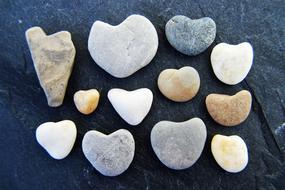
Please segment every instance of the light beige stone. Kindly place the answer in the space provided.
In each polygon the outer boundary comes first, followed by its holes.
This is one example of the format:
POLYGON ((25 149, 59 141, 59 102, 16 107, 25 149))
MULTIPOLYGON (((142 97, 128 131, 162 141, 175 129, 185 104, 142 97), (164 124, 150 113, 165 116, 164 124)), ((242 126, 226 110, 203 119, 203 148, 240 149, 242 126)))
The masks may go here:
POLYGON ((71 39, 71 34, 66 31, 61 31, 51 35, 46 35, 44 31, 39 27, 32 27, 26 31, 26 39, 28 43, 33 61, 36 72, 41 85, 45 93, 49 106, 54 107, 60 106, 62 104, 65 94, 67 85, 72 69, 74 61, 75 53, 75 48, 71 39))
POLYGON ((187 67, 183 67, 178 70, 174 69, 167 69, 161 72, 158 78, 158 87, 163 95, 170 99, 171 100, 178 102, 183 102, 191 100, 197 93, 199 89, 200 85, 200 78, 198 73, 193 67, 185 66, 187 67))
POLYGON ((211 150, 214 157, 216 161, 219 165, 221 167, 225 170, 232 173, 236 173, 241 171, 247 166, 248 162, 248 152, 247 147, 244 141, 241 137, 235 135, 231 136, 225 136, 217 134, 213 138, 211 144, 211 150))
POLYGON ((207 96, 206 101, 206 106, 209 113, 214 120, 218 123, 224 126, 233 126, 237 125, 241 123, 247 118, 249 114, 251 109, 252 99, 250 92, 246 90, 243 90, 239 92, 232 96, 227 95, 223 94, 211 94, 207 96))
POLYGON ((91 89, 89 90, 81 90, 77 91, 74 95, 74 102, 78 111, 82 113, 87 115, 88 114, 92 113, 97 108, 99 101, 100 96, 99 92, 95 89, 91 89))

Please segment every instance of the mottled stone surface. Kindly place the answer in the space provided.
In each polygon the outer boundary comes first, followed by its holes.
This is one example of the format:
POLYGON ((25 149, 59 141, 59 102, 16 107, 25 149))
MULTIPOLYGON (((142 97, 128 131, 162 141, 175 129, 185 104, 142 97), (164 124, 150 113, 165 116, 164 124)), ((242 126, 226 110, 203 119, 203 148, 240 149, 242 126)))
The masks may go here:
POLYGON ((62 120, 64 121, 54 122, 46 122, 42 124, 37 128, 36 133, 36 138, 38 142, 50 155, 52 157, 55 159, 62 159, 66 157, 71 151, 75 142, 77 134, 77 131, 76 126, 74 122, 70 120, 62 120))
POLYGON ((285 26, 284 4, 282 0, 244 1, 237 0, 209 1, 204 0, 190 1, 119 0, 111 1, 87 0, 83 1, 67 0, 51 0, 47 1, 31 0, 1 0, 0 5, 0 116, 5 119, 0 119, 0 188, 5 189, 51 190, 49 189, 75 190, 82 189, 87 190, 150 189, 148 190, 167 189, 222 189, 228 190, 230 186, 239 189, 283 189, 285 176, 284 167, 285 146, 284 115, 285 100, 284 75, 285 66, 284 62, 285 40, 283 33, 285 26), (159 48, 155 57, 149 65, 125 79, 116 79, 96 65, 89 54, 87 46, 90 29, 95 20, 101 20, 116 26, 133 13, 143 15, 151 21, 157 30, 159 41, 159 48), (41 26, 49 35, 61 30, 70 31, 76 50, 75 64, 70 78, 63 105, 55 109, 48 107, 36 74, 24 34, 27 29, 36 25, 41 26), (155 156, 150 143, 150 132, 154 125, 161 120, 176 121, 184 121, 194 116, 202 118, 207 127, 207 138, 204 150, 198 161, 191 168, 181 171, 174 171, 164 166, 155 156), (86 160, 82 152, 81 141, 85 133, 90 130, 97 130, 109 134, 120 128, 125 128, 131 131, 136 141, 136 153, 132 163, 126 172, 116 178, 104 177, 86 160), (216 40, 205 52, 193 57, 184 55, 175 50, 167 41, 164 28, 167 21, 177 14, 185 15, 190 18, 210 17, 216 22, 217 30, 216 40), (244 41, 250 42, 254 48, 254 63, 248 75, 241 83, 231 86, 220 82, 213 73, 210 61, 211 50, 216 44, 224 42, 236 44, 244 41), (211 93, 232 94, 244 89, 252 93, 252 111, 244 123, 236 127, 226 128, 215 122, 208 113, 205 104, 205 97, 211 93), (36 127, 47 121, 58 121, 64 119, 71 119, 77 124, 78 138, 70 155, 60 162, 49 157, 45 151, 40 148, 35 138, 36 127), (118 115, 108 100, 107 95, 108 89, 120 88, 132 90, 143 87, 148 88, 153 92, 154 98, 151 110, 139 127, 130 127, 118 115), (169 68, 180 68, 187 65, 193 67, 199 72, 201 85, 198 94, 190 102, 180 103, 170 101, 162 95, 157 86, 157 77, 162 70, 169 68), (249 164, 240 174, 230 174, 219 167, 214 159, 210 150, 211 138, 216 134, 230 135, 234 134, 243 138, 248 146, 249 164), (79 89, 90 89, 95 87, 101 94, 99 105, 94 113, 86 116, 78 112, 73 103, 73 95, 79 89))
POLYGON ((244 42, 237 45, 233 45, 225 43, 221 43, 215 46, 212 51, 211 56, 211 63, 213 70, 215 74, 218 79, 226 84, 233 85, 240 83, 246 77, 250 70, 252 66, 253 62, 253 49, 250 43, 246 42, 244 42))
POLYGON ((116 26, 111 26, 110 24, 99 21, 94 22, 89 35, 88 44, 88 48, 91 55, 95 62, 102 68, 114 77, 123 78, 127 77, 134 73, 138 70, 148 65, 155 55, 158 47, 158 37, 155 28, 151 22, 145 17, 141 15, 131 15, 122 22, 122 23, 116 26))
POLYGON ((196 162, 200 156, 203 150, 207 136, 207 132, 206 127, 203 121, 199 118, 194 118, 184 122, 179 122, 161 121, 154 126, 151 132, 151 144, 153 149, 159 160, 169 168, 179 170, 188 168, 196 162))
POLYGON ((80 112, 87 115, 88 114, 92 114, 90 113, 94 112, 98 105, 100 96, 99 92, 95 89, 91 89, 87 90, 80 90, 75 93, 73 97, 74 103, 79 112, 80 112))
POLYGON ((191 19, 185 16, 181 15, 177 15, 170 19, 165 26, 165 30, 166 36, 170 44, 177 50, 184 54, 192 56, 199 54, 206 50, 213 42, 215 38, 216 34, 216 25, 214 21, 209 17, 205 17, 198 19, 191 19))
POLYGON ((158 81, 158 87, 162 94, 168 98, 174 101, 181 102, 189 101, 190 100, 197 94, 200 87, 200 80, 199 73, 192 67, 187 66, 179 69, 178 70, 174 69, 168 69, 164 70, 159 74, 158 81))
POLYGON ((225 170, 229 172, 234 173, 241 172, 247 166, 248 162, 248 152, 246 144, 242 138, 238 136, 234 135, 230 136, 226 136, 217 134, 213 138, 211 142, 211 150, 214 157, 217 163, 225 170))
POLYGON ((39 27, 32 27, 26 31, 26 39, 28 43, 34 64, 35 69, 37 73, 40 83, 45 93, 49 106, 54 107, 60 106, 63 102, 64 97, 69 78, 72 70, 75 54, 75 48, 71 39, 71 35, 68 31, 63 31, 47 36, 43 30, 39 27))
POLYGON ((83 152, 86 157, 95 168, 97 170, 102 174, 106 176, 115 176, 119 175, 124 172, 128 168, 132 161, 134 156, 135 146, 134 138, 130 132, 124 129, 121 129, 116 131, 109 135, 106 135, 100 132, 94 130, 90 131, 85 134, 82 142, 82 146, 83 152))
POLYGON ((251 110, 252 101, 252 97, 249 91, 245 90, 243 90, 231 96, 230 95, 220 94, 209 94, 206 99, 206 106, 209 113, 212 118, 218 123, 224 126, 234 126, 239 124, 246 120, 251 110))

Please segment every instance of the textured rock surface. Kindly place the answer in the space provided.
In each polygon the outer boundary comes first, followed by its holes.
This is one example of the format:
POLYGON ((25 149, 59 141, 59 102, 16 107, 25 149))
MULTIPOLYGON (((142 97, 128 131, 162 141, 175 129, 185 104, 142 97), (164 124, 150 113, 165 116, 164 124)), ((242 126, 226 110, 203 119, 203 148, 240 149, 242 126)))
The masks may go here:
POLYGON ((166 36, 170 44, 177 50, 184 54, 189 55, 196 55, 201 53, 207 49, 213 42, 215 38, 216 34, 216 24, 211 18, 207 17, 202 18, 193 20, 185 16, 177 15, 170 19, 167 23, 165 29, 166 36))
POLYGON ((84 114, 89 114, 93 112, 97 107, 99 102, 100 95, 98 91, 95 89, 91 89, 87 90, 81 90, 77 91, 74 95, 74 101, 75 105, 79 112, 83 113, 84 114))
POLYGON ((52 157, 55 159, 62 159, 66 157, 70 152, 72 149, 76 139, 77 133, 76 125, 72 121, 68 120, 62 120, 64 121, 56 122, 47 122, 42 124, 37 128, 36 133, 36 138, 38 142, 50 155, 52 157))
POLYGON ((106 176, 115 176, 119 175, 125 171, 130 165, 132 161, 134 156, 135 146, 134 138, 130 132, 124 129, 119 129, 121 130, 116 131, 109 135, 106 135, 100 132, 94 130, 90 131, 85 134, 82 142, 82 146, 83 152, 86 157, 95 168, 97 170, 102 174, 106 176))
POLYGON ((108 98, 114 108, 117 112, 128 124, 133 125, 137 125, 141 123, 146 116, 150 110, 152 104, 153 98, 153 96, 152 91, 146 88, 143 88, 132 91, 128 91, 121 89, 116 88, 118 89, 111 89, 108 93, 108 98))
POLYGON ((236 45, 232 45, 224 43, 221 43, 215 46, 212 51, 211 56, 211 62, 213 70, 217 78, 221 81, 225 83, 230 85, 234 85, 242 81, 247 75, 251 68, 253 61, 253 49, 250 43, 246 42, 236 45))
POLYGON ((106 23, 99 21, 94 22, 89 35, 88 44, 88 48, 91 55, 95 62, 102 68, 113 76, 120 78, 124 78, 129 76, 138 70, 148 65, 155 55, 158 47, 158 38, 157 33, 153 25, 146 17, 139 15, 132 15, 125 19, 121 24, 116 26, 112 26, 106 23))
POLYGON ((252 97, 249 91, 245 90, 243 90, 231 96, 223 94, 211 94, 207 96, 206 101, 206 106, 209 113, 214 120, 218 123, 224 126, 234 126, 239 124, 243 122, 248 116, 250 112, 251 108, 252 101, 252 97))
POLYGON ((241 171, 247 166, 248 162, 248 152, 247 147, 244 141, 241 137, 235 135, 231 136, 215 135, 212 140, 211 145, 211 150, 214 157, 217 163, 225 170, 232 173, 236 173, 241 171))
POLYGON ((67 85, 72 69, 75 55, 75 48, 71 39, 71 35, 68 31, 63 31, 47 36, 43 30, 39 27, 32 27, 26 31, 26 39, 28 43, 36 71, 41 85, 44 90, 49 106, 54 107, 60 106, 62 103, 64 98, 67 85))
POLYGON ((0 74, 0 114, 3 119, 0 120, 0 188, 5 189, 34 189, 47 190, 54 189, 83 190, 104 189, 112 190, 123 189, 190 189, 228 189, 232 187, 236 189, 284 189, 284 162, 285 150, 284 113, 285 91, 284 84, 285 78, 284 74, 285 66, 284 62, 285 40, 283 33, 285 27, 284 4, 282 0, 244 1, 237 0, 225 1, 186 1, 122 0, 110 1, 88 0, 83 1, 67 0, 51 0, 47 1, 31 0, 27 1, 21 0, 5 1, 0 1, 0 74), (116 79, 95 65, 86 47, 91 26, 95 20, 102 20, 113 25, 120 23, 129 15, 135 13, 143 15, 150 19, 156 28, 159 38, 159 49, 153 61, 147 66, 126 79, 116 79), (24 34, 27 29, 35 25, 40 25, 49 34, 62 30, 68 30, 72 35, 72 39, 76 48, 76 57, 63 105, 56 109, 48 107, 36 75, 24 34), (191 168, 181 171, 175 171, 167 168, 156 157, 151 147, 149 136, 154 124, 161 120, 176 121, 184 121, 195 116, 200 117, 206 125, 208 137, 203 152, 198 161, 191 168), (106 178, 96 171, 83 155, 80 141, 88 130, 98 130, 108 135, 122 127, 129 129, 135 138, 136 150, 135 157, 129 169, 123 174, 114 178, 106 178), (166 38, 164 28, 168 20, 178 13, 192 18, 211 17, 217 23, 217 34, 215 42, 203 53, 193 57, 185 56, 171 47, 166 38), (213 46, 222 42, 236 44, 244 41, 250 42, 254 48, 254 63, 245 80, 234 86, 226 85, 215 78, 210 62, 210 56, 213 46), (206 96, 214 92, 232 95, 244 88, 252 93, 252 110, 246 121, 237 127, 228 128, 222 127, 209 116, 205 104, 206 96), (35 128, 45 121, 58 121, 64 118, 72 119, 76 123, 78 131, 78 139, 70 155, 60 162, 50 158, 39 146, 35 138, 35 128), (107 91, 115 87, 131 90, 146 87, 153 91, 154 99, 151 110, 139 127, 128 127, 111 106, 107 98, 107 91), (162 70, 169 68, 180 68, 187 65, 193 67, 200 73, 201 86, 195 98, 186 103, 176 103, 168 100, 162 95, 157 87, 157 77, 162 70), (211 138, 216 134, 230 135, 235 134, 244 138, 248 148, 249 163, 243 172, 234 175, 224 171, 216 163, 210 150, 211 138), (73 101, 73 95, 79 89, 96 88, 101 94, 99 105, 94 113, 85 117, 76 110, 73 101))
POLYGON ((187 121, 178 123, 174 122, 166 121, 162 121, 156 124, 153 128, 151 132, 151 144, 153 149, 159 160, 169 168, 179 170, 188 168, 196 162, 200 156, 203 150, 207 136, 207 132, 206 127, 203 121, 199 118, 194 118, 187 121))
POLYGON ((174 101, 180 102, 184 102, 192 99, 198 92, 200 85, 200 78, 198 73, 193 67, 185 66, 187 67, 183 67, 178 70, 174 69, 169 69, 163 70, 160 74, 158 78, 158 87, 162 94, 168 98, 174 101))

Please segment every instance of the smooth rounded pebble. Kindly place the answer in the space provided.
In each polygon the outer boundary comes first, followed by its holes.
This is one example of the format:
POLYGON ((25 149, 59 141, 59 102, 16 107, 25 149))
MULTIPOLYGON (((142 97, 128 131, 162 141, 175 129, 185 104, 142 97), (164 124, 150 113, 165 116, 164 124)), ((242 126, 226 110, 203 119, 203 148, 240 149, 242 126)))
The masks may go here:
POLYGON ((134 156, 135 146, 134 138, 130 132, 124 129, 121 129, 116 131, 109 135, 106 135, 100 132, 94 130, 90 131, 85 134, 82 142, 82 146, 83 152, 86 157, 95 169, 99 171, 102 174, 106 176, 115 176, 119 175, 129 168, 134 156))
POLYGON ((92 89, 88 90, 81 90, 77 91, 74 95, 74 102, 78 111, 84 114, 89 114, 93 112, 97 108, 99 101, 100 96, 99 92, 95 89, 92 89))
POLYGON ((157 123, 153 128, 151 132, 151 144, 154 151, 157 156, 162 163, 168 167, 172 169, 179 170, 188 168, 196 162, 200 156, 203 150, 205 143, 207 134, 206 127, 203 121, 199 118, 194 118, 184 122, 180 122, 162 121, 157 123))
POLYGON ((244 42, 237 45, 232 45, 224 43, 221 43, 215 46, 212 51, 211 56, 211 62, 213 70, 217 78, 221 81, 226 84, 233 85, 240 83, 247 75, 249 72, 253 63, 253 49, 250 43, 246 42, 244 42))
POLYGON ((219 165, 221 167, 225 170, 232 173, 236 173, 241 171, 247 166, 248 162, 248 154, 247 147, 244 141, 241 137, 235 135, 231 136, 226 136, 220 135, 218 134, 213 137, 211 144, 211 150, 214 157, 216 161, 219 165))
POLYGON ((234 126, 239 124, 246 120, 249 114, 251 109, 252 99, 250 92, 246 90, 243 90, 231 96, 223 94, 211 94, 207 96, 206 101, 206 106, 209 113, 214 120, 218 123, 224 126, 234 126))
POLYGON ((62 159, 66 157, 70 152, 72 149, 76 139, 77 133, 76 125, 72 121, 68 120, 62 120, 64 121, 56 122, 47 122, 42 124, 37 128, 36 133, 36 138, 38 142, 49 154, 49 155, 55 159, 62 159))
POLYGON ((166 36, 169 42, 175 49, 184 54, 192 56, 199 54, 207 49, 213 42, 215 38, 216 34, 216 24, 211 18, 207 17, 202 18, 198 19, 191 19, 185 16, 179 15, 175 16, 168 21, 165 27, 166 36))
POLYGON ((185 66, 187 67, 183 67, 178 70, 174 69, 169 69, 163 70, 160 74, 158 78, 158 87, 162 94, 171 100, 178 102, 183 102, 191 100, 197 93, 199 89, 200 85, 200 78, 198 73, 193 67, 185 66))
POLYGON ((132 91, 128 91, 121 89, 115 88, 108 91, 108 98, 114 108, 117 112, 128 124, 133 125, 137 125, 141 123, 146 116, 150 110, 152 103, 153 99, 153 95, 152 91, 146 88, 143 88, 132 91))
POLYGON ((123 78, 127 77, 149 64, 155 55, 157 51, 158 47, 158 36, 154 26, 146 17, 139 15, 132 15, 127 18, 119 25, 115 26, 99 21, 94 22, 89 35, 88 44, 88 48, 91 55, 94 60, 100 67, 113 76, 119 78, 123 78))
POLYGON ((32 27, 26 31, 26 39, 28 43, 34 65, 40 84, 44 91, 47 99, 48 105, 52 107, 56 107, 60 106, 63 102, 69 78, 71 74, 74 62, 75 55, 76 51, 71 38, 71 34, 67 31, 61 31, 51 35, 47 35, 40 27, 32 27))

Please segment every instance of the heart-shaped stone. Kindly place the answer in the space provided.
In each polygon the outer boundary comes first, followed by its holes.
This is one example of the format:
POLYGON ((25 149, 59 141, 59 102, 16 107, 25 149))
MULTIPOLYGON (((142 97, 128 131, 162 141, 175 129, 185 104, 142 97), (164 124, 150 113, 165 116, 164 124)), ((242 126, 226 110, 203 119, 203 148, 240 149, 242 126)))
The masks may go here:
POLYGON ((181 102, 183 102, 191 100, 197 93, 199 89, 200 85, 200 78, 198 73, 193 67, 185 66, 187 67, 183 67, 178 70, 174 69, 167 69, 161 72, 158 78, 158 85, 159 89, 163 95, 170 99, 174 101, 181 102))
POLYGON ((158 45, 158 36, 154 26, 146 17, 139 15, 132 15, 125 19, 120 25, 114 26, 108 24, 100 21, 96 21, 93 25, 91 29, 88 41, 88 48, 91 55, 95 62, 102 68, 114 77, 123 78, 127 77, 134 73, 138 70, 147 65, 148 65, 155 55, 157 51, 158 45))
POLYGON ((195 55, 199 54, 207 49, 213 42, 215 38, 216 34, 216 24, 211 18, 207 17, 202 18, 193 20, 185 16, 179 15, 175 16, 168 21, 165 27, 166 36, 169 42, 175 49, 184 54, 189 55, 195 55))
POLYGON ((102 174, 106 176, 115 176, 119 175, 129 168, 134 156, 135 146, 134 138, 130 132, 124 129, 121 129, 116 131, 109 135, 106 135, 100 132, 94 130, 90 131, 85 134, 82 142, 82 146, 83 152, 86 157, 96 170, 97 170, 102 174))
POLYGON ((199 118, 194 118, 184 122, 178 122, 162 121, 157 123, 153 128, 151 132, 151 144, 154 151, 157 156, 161 162, 169 168, 178 170, 185 169, 193 165, 197 161, 201 154, 203 150, 205 143, 207 134, 206 127, 203 121, 199 118))
POLYGON ((250 92, 246 90, 243 90, 231 96, 223 94, 211 94, 207 96, 206 101, 206 106, 209 113, 214 120, 218 123, 224 126, 234 126, 239 124, 246 120, 249 114, 251 109, 252 99, 250 92))
POLYGON ((232 45, 224 43, 221 43, 215 46, 212 51, 211 56, 211 62, 213 70, 217 78, 221 81, 226 84, 233 85, 237 84, 243 80, 246 77, 250 70, 253 63, 253 49, 249 42, 245 42, 237 45, 232 45))
POLYGON ((95 89, 91 89, 87 90, 81 90, 77 91, 74 95, 74 102, 78 111, 84 114, 89 114, 91 113, 97 108, 99 100, 100 95, 98 91, 95 89))
POLYGON ((48 104, 49 106, 54 107, 60 106, 62 104, 65 94, 68 81, 72 70, 75 54, 75 48, 71 39, 71 35, 68 31, 63 31, 47 36, 43 30, 39 27, 32 27, 26 31, 26 37, 32 57, 34 65, 38 78, 47 98, 48 104))
POLYGON ((36 133, 36 138, 38 142, 49 154, 49 155, 55 159, 62 159, 66 157, 70 152, 72 149, 76 139, 77 131, 76 126, 73 121, 67 120, 62 120, 64 121, 56 122, 47 122, 42 124, 37 128, 36 133))
POLYGON ((235 135, 231 136, 226 136, 220 135, 218 134, 213 137, 211 144, 211 150, 214 157, 217 163, 225 170, 232 173, 236 173, 242 171, 246 166, 248 162, 248 154, 247 147, 245 143, 241 137, 235 135))
POLYGON ((153 98, 153 96, 152 91, 146 88, 143 88, 132 91, 127 91, 122 89, 114 88, 116 89, 111 89, 108 93, 108 98, 114 108, 117 112, 128 124, 133 125, 137 125, 142 122, 142 121, 146 116, 150 110, 152 104, 153 98))

